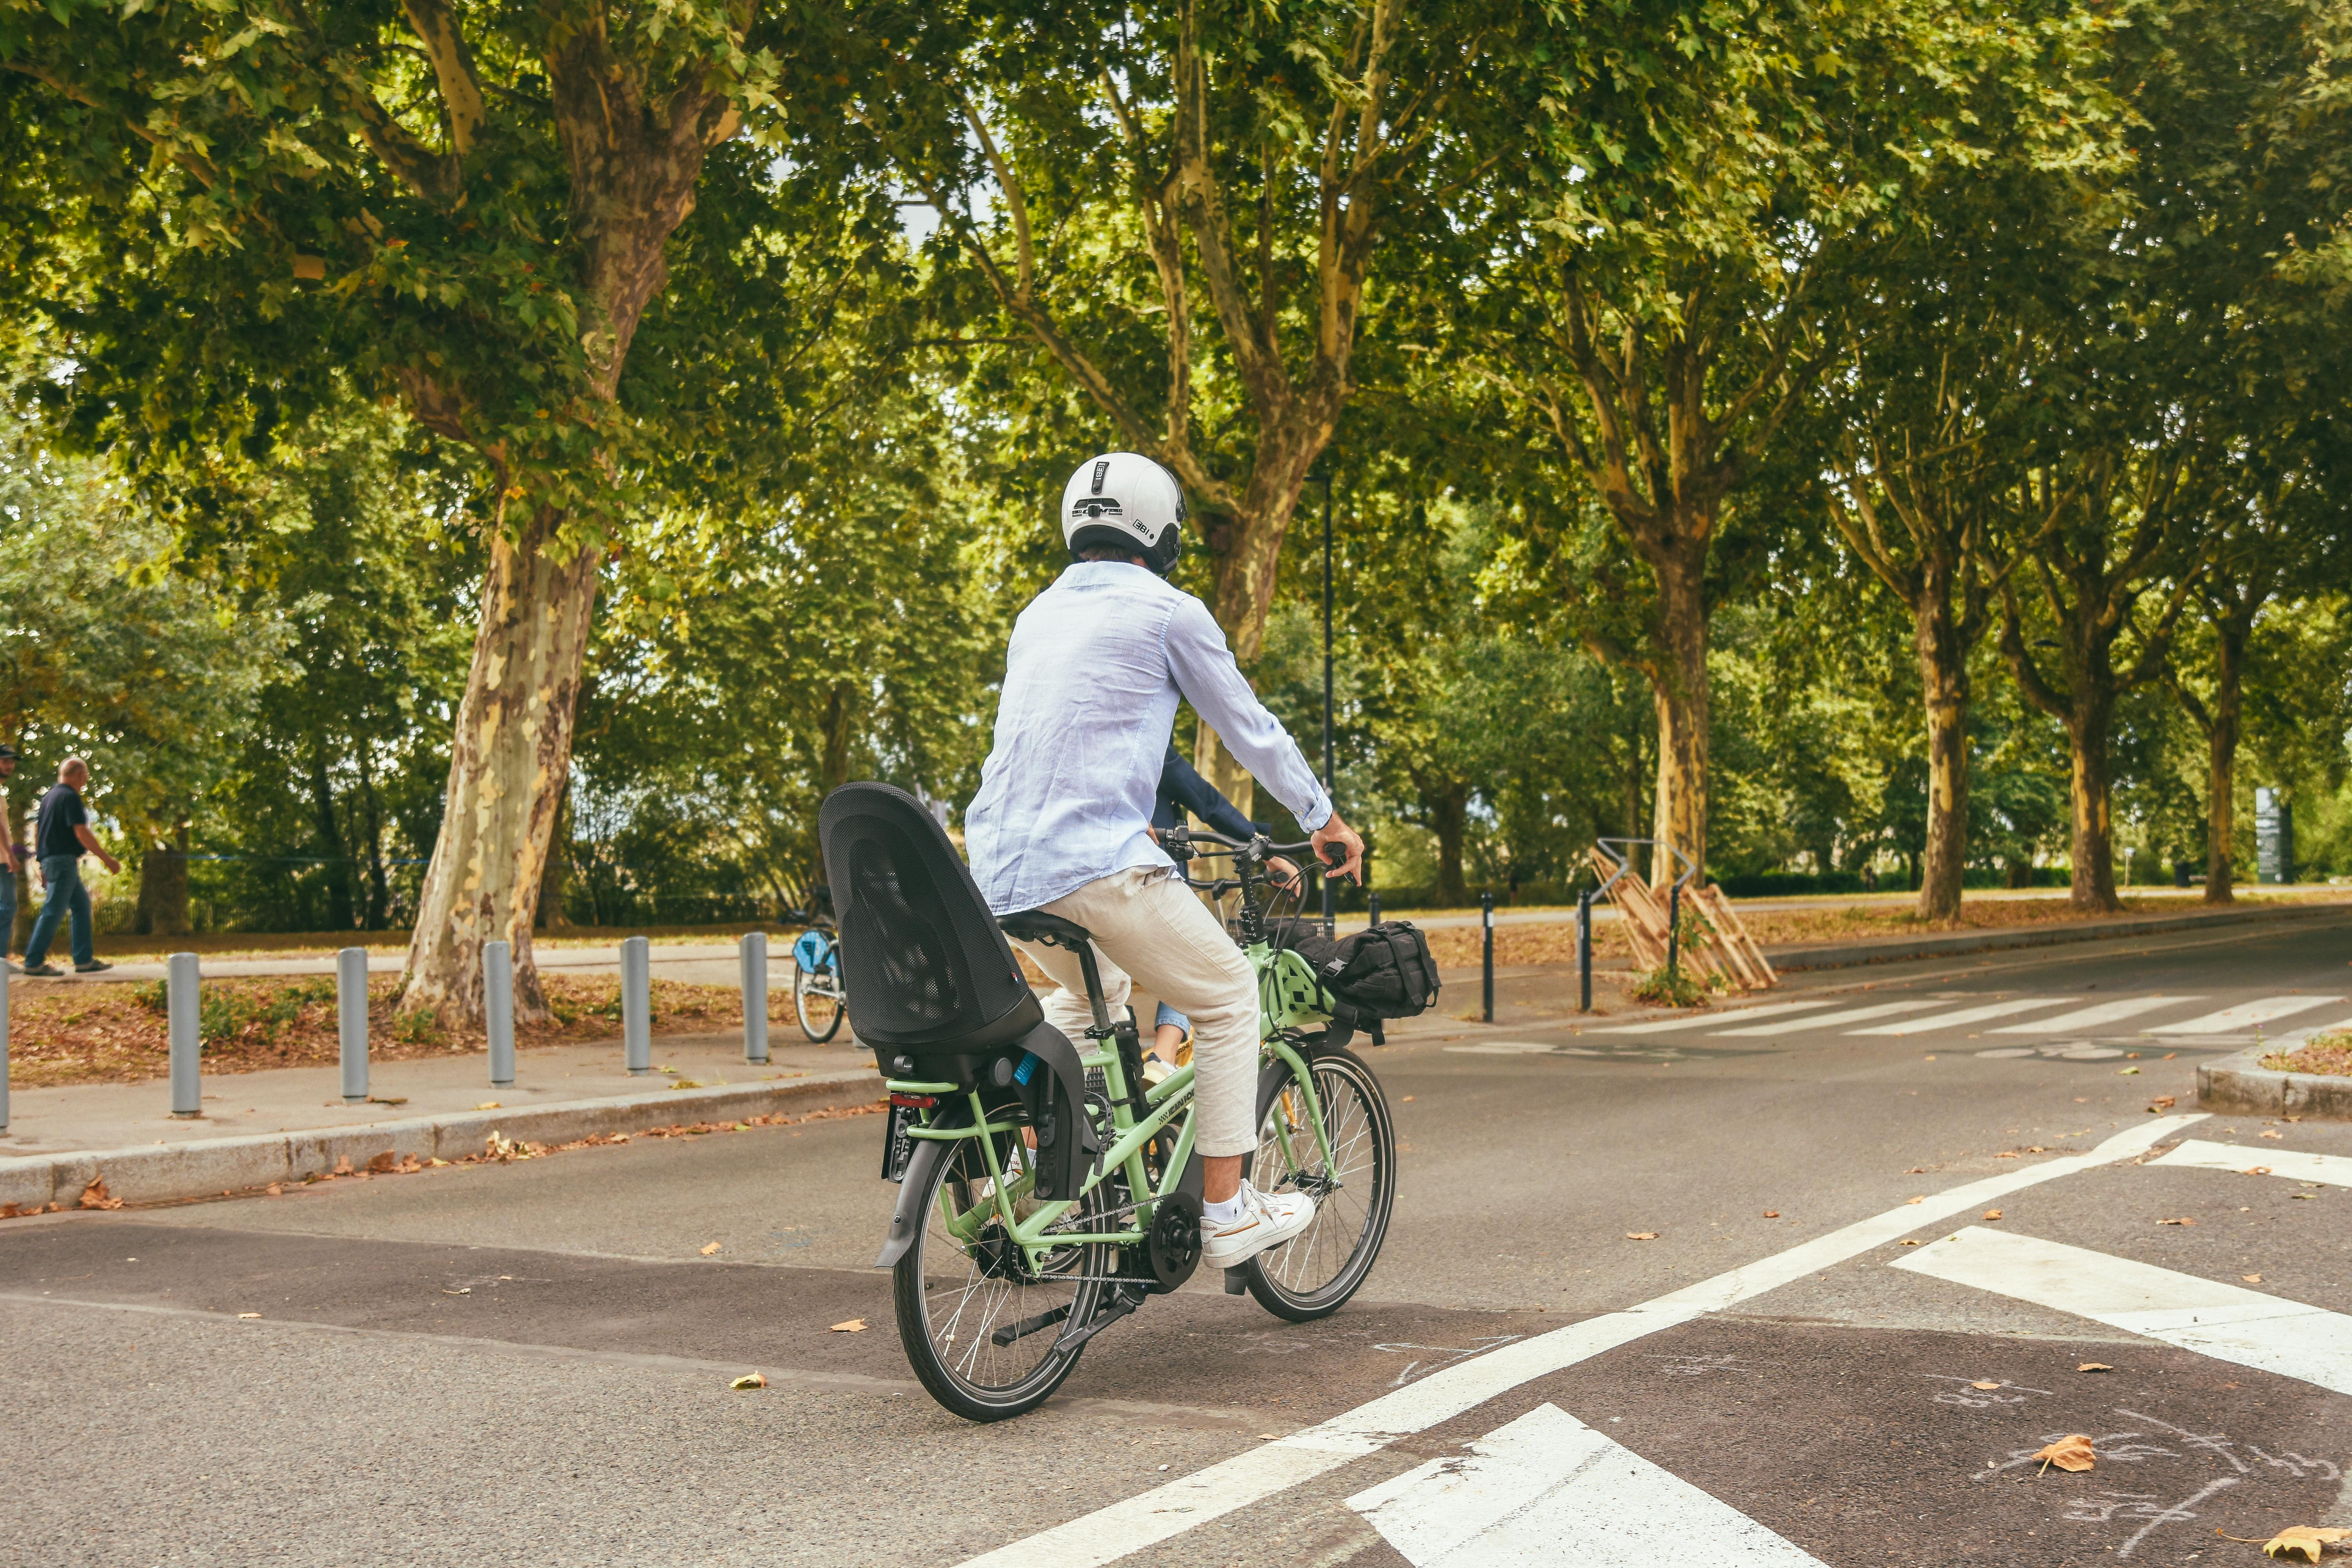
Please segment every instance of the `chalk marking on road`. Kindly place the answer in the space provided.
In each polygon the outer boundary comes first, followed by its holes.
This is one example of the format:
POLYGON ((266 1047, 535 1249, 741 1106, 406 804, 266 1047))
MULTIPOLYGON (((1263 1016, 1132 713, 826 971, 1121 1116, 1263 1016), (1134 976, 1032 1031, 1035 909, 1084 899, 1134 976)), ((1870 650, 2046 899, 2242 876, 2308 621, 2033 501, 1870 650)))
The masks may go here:
POLYGON ((2179 1165, 2245 1173, 2258 1167, 2273 1176, 2352 1187, 2352 1157, 2226 1144, 2190 1139, 2162 1156, 2146 1163, 2151 1166, 2179 1165))
POLYGON ((958 1568, 1098 1568, 1205 1522, 1232 1513, 1465 1413, 1515 1388, 1634 1341, 1768 1292, 2017 1190, 2139 1155, 2206 1115, 2190 1113, 2153 1118, 2118 1132, 2090 1151, 1988 1177, 1874 1216, 1625 1310, 1606 1313, 1460 1362, 1318 1425, 1253 1448, 1182 1478, 969 1560, 958 1568))
POLYGON ((2337 994, 2309 995, 2291 994, 2264 998, 2239 1005, 2186 1021, 2152 1027, 2143 1033, 2154 1036, 2196 1035, 2219 1035, 2242 1032, 2269 1020, 2345 999, 2337 994))
POLYGON ((2025 1235, 1970 1226, 1895 1261, 1893 1267, 2054 1309, 2219 1359, 2352 1394, 2352 1317, 2287 1299, 2025 1235))
POLYGON ((2004 1026, 1989 1032, 2002 1035, 2032 1035, 2084 1033, 2163 1007, 2204 1000, 2200 995, 2149 995, 2109 1001, 2053 1016, 2004 1026))
POLYGON ((1808 1029, 1830 1027, 1942 1005, 1945 999, 1927 998, 1885 1004, 1792 1021, 1788 1025, 1778 1024, 1713 1032, 1726 1037, 1779 1035, 1791 1027, 1808 1029))
POLYGON ((1586 1568, 1648 1568, 1669 1540, 1677 1557, 1763 1568, 1822 1568, 1821 1561, 1700 1489, 1639 1456, 1549 1403, 1469 1444, 1470 1457, 1439 1458, 1346 1500, 1415 1568, 1549 1568, 1567 1561, 1586 1568))
POLYGON ((1672 1017, 1663 1020, 1607 1028, 1587 1029, 1583 1033, 1593 1035, 1639 1035, 1701 1027, 1712 1023, 1736 1022, 1835 1005, 1832 1000, 1790 1002, 1725 1011, 1672 1017))
POLYGON ((1849 1031, 1853 1036, 1905 1036, 1947 1029, 2073 1001, 2067 996, 2014 998, 1893 1024, 1849 1031))

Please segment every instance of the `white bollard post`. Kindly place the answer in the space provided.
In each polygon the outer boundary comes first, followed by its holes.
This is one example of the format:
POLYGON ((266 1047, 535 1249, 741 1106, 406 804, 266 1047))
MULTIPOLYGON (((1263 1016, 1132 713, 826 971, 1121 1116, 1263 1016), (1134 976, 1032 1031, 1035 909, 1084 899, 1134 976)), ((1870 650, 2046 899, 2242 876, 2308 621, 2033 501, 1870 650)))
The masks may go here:
POLYGON ((764 1065, 770 1061, 768 1021, 768 943, 765 932, 756 931, 744 935, 739 947, 744 1026, 744 1051, 747 1063, 764 1065))
POLYGON ((191 1120, 201 1115, 200 1043, 199 1036, 200 975, 198 956, 191 952, 171 954, 167 963, 167 1004, 172 1117, 191 1120))
POLYGON ((649 942, 645 936, 626 938, 621 945, 621 984, 625 1065, 631 1076, 650 1076, 652 1072, 650 1043, 649 942))
POLYGON ((339 950, 336 960, 338 1018, 341 1095, 344 1104, 363 1104, 369 1098, 368 1016, 367 1011, 367 957, 366 949, 353 946, 339 950))
POLYGON ((485 942, 482 953, 483 989, 491 1087, 501 1089, 511 1088, 515 1080, 513 972, 510 943, 501 941, 485 942))

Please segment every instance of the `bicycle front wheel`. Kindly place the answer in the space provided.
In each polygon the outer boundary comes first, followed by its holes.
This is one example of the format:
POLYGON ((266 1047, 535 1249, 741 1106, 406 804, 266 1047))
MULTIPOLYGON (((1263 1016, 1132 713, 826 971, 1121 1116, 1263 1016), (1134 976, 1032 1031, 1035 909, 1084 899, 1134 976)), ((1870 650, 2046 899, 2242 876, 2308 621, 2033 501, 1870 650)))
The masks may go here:
POLYGON ((805 1037, 813 1043, 827 1043, 840 1028, 844 1010, 834 970, 812 972, 803 968, 795 959, 793 993, 795 1017, 805 1037))
POLYGON ((1392 1122, 1382 1090, 1370 1067, 1351 1052, 1321 1052, 1309 1059, 1310 1080, 1324 1120, 1329 1155, 1327 1161, 1293 1070, 1278 1058, 1262 1072, 1258 1099, 1259 1144, 1249 1163, 1252 1183, 1264 1192, 1303 1191, 1317 1199, 1316 1215, 1306 1231, 1244 1265, 1249 1291, 1267 1310, 1292 1321, 1307 1321, 1333 1313, 1360 1288, 1382 1246, 1394 1196, 1396 1153, 1392 1122))
MULTIPOLYGON (((933 1169, 924 1198, 925 1227, 894 1268, 894 1300, 902 1343, 919 1381, 943 1407, 973 1422, 995 1421, 1024 1414, 1049 1397, 1076 1366, 1084 1346, 1059 1352, 1056 1342, 1072 1326, 1087 1324, 1099 1308, 1117 1255, 1109 1245, 1069 1246, 1044 1254, 1034 1264, 1011 1241, 994 1207, 993 1190, 977 1139, 960 1141, 933 1169)), ((1099 1184, 1066 1215, 1057 1228, 1100 1231, 1109 1226, 1103 1184, 1099 1184)), ((999 1168, 1016 1182, 1025 1151, 1017 1131, 995 1136, 999 1168)), ((1024 1215, 1038 1205, 1023 1198, 1014 1212, 1024 1215)))

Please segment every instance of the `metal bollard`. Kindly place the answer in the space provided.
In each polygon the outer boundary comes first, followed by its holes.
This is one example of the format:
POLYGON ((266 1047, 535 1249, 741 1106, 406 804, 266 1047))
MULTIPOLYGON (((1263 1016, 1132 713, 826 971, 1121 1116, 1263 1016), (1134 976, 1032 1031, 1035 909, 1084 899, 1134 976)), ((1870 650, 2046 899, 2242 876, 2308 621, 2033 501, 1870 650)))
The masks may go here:
POLYGON ((625 1066, 631 1076, 651 1076, 649 942, 643 935, 625 939, 621 945, 621 982, 625 1066))
POLYGON ((198 956, 191 952, 171 954, 167 963, 167 1006, 172 1117, 191 1120, 201 1115, 199 1010, 200 973, 198 956))
POLYGON ((353 946, 339 950, 336 960, 338 1017, 341 1095, 344 1104, 364 1103, 369 1097, 368 1019, 367 1009, 367 953, 364 948, 353 946))
POLYGON ((5 952, 0 952, 0 1133, 5 1133, 9 1120, 8 1007, 7 971, 5 961, 5 952))
POLYGON ((1381 921, 1380 897, 1378 891, 1370 891, 1367 893, 1368 911, 1368 926, 1377 926, 1381 921))
POLYGON ((1681 885, 1678 880, 1670 889, 1669 931, 1666 970, 1670 974, 1677 972, 1679 956, 1679 916, 1681 899, 1681 885))
POLYGON ((511 1088, 515 1080, 513 972, 510 944, 503 940, 485 942, 482 952, 483 992, 490 1085, 499 1089, 511 1088))
POLYGON ((1580 1011, 1589 1013, 1591 1009, 1592 972, 1591 921, 1592 894, 1589 889, 1579 893, 1577 921, 1577 946, 1580 980, 1580 1011))
POLYGON ((740 944, 740 985, 744 1024, 744 1053, 747 1063, 764 1065, 770 1061, 768 1018, 768 943, 765 932, 754 931, 744 934, 740 944))
POLYGON ((1481 893, 1483 936, 1482 966, 1483 1021, 1488 1023, 1494 1022, 1494 903, 1492 892, 1481 893))

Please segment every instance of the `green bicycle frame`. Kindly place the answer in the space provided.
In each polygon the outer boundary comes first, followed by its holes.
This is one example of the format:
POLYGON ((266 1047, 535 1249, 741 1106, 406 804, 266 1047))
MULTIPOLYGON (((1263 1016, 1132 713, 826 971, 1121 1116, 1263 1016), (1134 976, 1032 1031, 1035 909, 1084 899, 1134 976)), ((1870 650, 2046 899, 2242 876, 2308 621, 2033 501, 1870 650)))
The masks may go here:
MULTIPOLYGON (((908 1129, 909 1137, 931 1142, 978 1140, 992 1188, 992 1204, 942 1215, 947 1231, 964 1246, 976 1245, 992 1215, 1035 1268, 1046 1253, 1075 1245, 1138 1245, 1147 1237, 1158 1205, 1173 1193, 1192 1158, 1194 1138, 1192 1112, 1194 1068, 1187 1064, 1145 1091, 1146 1116, 1138 1121, 1129 1106, 1128 1083, 1116 1047, 1079 1053, 1082 1066, 1105 1072, 1114 1139, 1076 1198, 1045 1203, 1023 1219, 1015 1209, 1034 1187, 1034 1172, 1025 1167, 1010 1181, 997 1155, 996 1135, 1015 1132, 1017 1124, 990 1121, 979 1093, 949 1082, 891 1079, 887 1085, 892 1094, 961 1097, 968 1102, 971 1121, 957 1125, 940 1125, 936 1110, 924 1125, 908 1129), (1053 1226, 1112 1172, 1123 1173, 1135 1201, 1132 1225, 1116 1231, 1050 1232, 1053 1226), (1156 1190, 1150 1184, 1142 1153, 1153 1139, 1181 1116, 1174 1145, 1156 1190)), ((1260 983, 1261 1061, 1278 1058, 1289 1068, 1326 1169, 1333 1163, 1328 1133, 1307 1062, 1283 1031, 1328 1024, 1313 973, 1297 954, 1260 942, 1244 949, 1260 983)), ((1276 1142, 1291 1170, 1299 1168, 1288 1117, 1276 1120, 1276 1142)))

